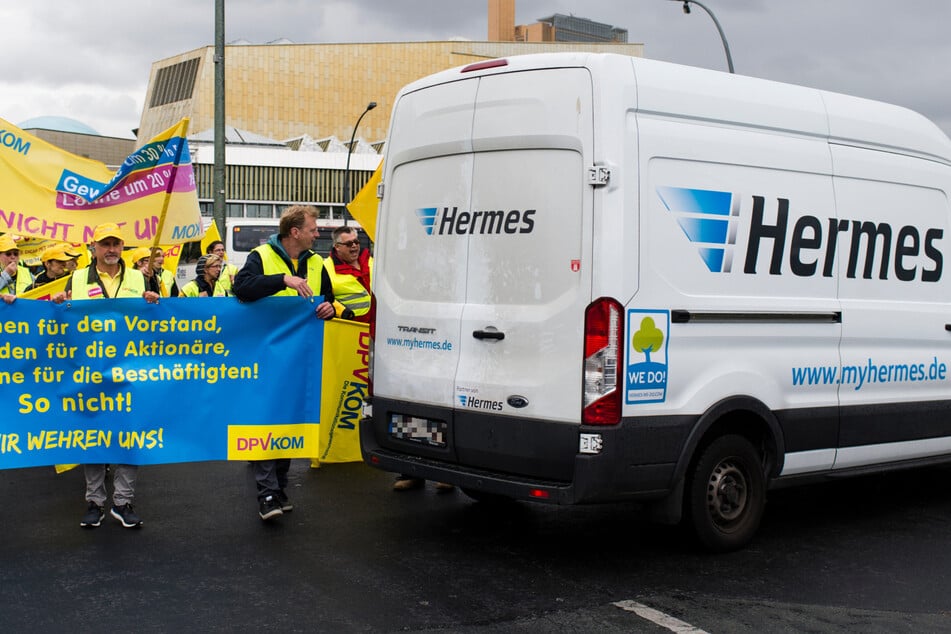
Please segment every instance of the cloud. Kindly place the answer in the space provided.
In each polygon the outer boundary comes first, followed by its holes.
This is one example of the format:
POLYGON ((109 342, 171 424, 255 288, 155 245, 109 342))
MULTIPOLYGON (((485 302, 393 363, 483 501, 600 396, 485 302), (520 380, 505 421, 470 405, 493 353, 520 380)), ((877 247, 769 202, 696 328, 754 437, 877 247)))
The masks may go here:
MULTIPOLYGON (((0 18, 8 29, 0 44, 0 116, 12 121, 52 114, 77 118, 108 134, 127 137, 141 115, 151 64, 156 61, 215 43, 215 2, 141 0, 126 4, 105 0, 64 3, 59 0, 33 0, 22 3, 3 3, 0 18)), ((889 0, 706 0, 725 32, 737 72, 892 102, 920 111, 951 133, 951 100, 946 99, 951 42, 944 31, 951 20, 951 2, 931 0, 900 3, 889 0)), ((264 43, 284 38, 300 43, 446 40, 456 38, 484 40, 487 32, 487 5, 482 0, 270 0, 227 0, 225 7, 225 39, 264 43)), ((516 24, 527 24, 554 13, 573 14, 628 29, 630 42, 644 42, 646 57, 725 71, 725 52, 713 21, 700 7, 684 16, 678 2, 659 0, 516 0, 516 24)))

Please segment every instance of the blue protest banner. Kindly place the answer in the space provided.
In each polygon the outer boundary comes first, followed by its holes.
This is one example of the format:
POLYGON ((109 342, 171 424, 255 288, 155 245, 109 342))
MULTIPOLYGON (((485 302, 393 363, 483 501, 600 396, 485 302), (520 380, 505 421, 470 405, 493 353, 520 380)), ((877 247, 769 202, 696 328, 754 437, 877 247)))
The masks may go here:
POLYGON ((0 469, 71 463, 113 463, 148 464, 212 460, 316 456, 320 399, 323 322, 315 317, 313 302, 299 297, 274 297, 247 304, 230 297, 193 300, 171 299, 153 305, 136 298, 56 304, 40 301, 19 300, 10 305, 0 304, 0 469))

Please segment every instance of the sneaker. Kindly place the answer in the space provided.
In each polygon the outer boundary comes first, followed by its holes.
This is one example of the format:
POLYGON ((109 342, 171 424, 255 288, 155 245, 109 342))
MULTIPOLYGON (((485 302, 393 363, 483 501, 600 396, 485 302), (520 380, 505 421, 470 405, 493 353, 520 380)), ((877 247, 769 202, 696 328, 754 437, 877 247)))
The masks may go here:
POLYGON ((90 501, 87 510, 80 523, 80 526, 84 528, 94 528, 99 526, 104 516, 103 508, 95 503, 90 501))
POLYGON ((284 491, 283 490, 277 493, 277 499, 281 507, 281 511, 285 513, 293 511, 293 505, 284 491))
POLYGON ((435 488, 438 493, 446 493, 454 491, 455 486, 451 484, 443 482, 438 482, 435 484, 435 488))
POLYGON ((393 483, 393 491, 402 491, 416 489, 424 486, 425 482, 424 479, 405 476, 401 476, 393 483))
POLYGON ((261 519, 265 521, 283 514, 282 506, 276 496, 272 495, 269 495, 261 500, 259 506, 259 515, 261 519))
POLYGON ((114 505, 110 512, 111 516, 118 520, 124 528, 136 528, 141 526, 142 521, 135 512, 131 503, 123 505, 114 505))

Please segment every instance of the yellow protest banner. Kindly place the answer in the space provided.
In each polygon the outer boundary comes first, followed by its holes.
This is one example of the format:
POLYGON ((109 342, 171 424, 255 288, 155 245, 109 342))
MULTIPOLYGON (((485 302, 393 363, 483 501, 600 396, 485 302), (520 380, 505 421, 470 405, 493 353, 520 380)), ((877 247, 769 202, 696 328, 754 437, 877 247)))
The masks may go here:
POLYGON ((322 372, 319 462, 350 462, 362 460, 359 437, 359 420, 362 414, 362 405, 367 395, 368 383, 369 333, 367 324, 337 319, 325 323, 324 351, 322 372))
POLYGON ((66 275, 51 282, 42 285, 20 294, 18 297, 23 299, 44 300, 48 300, 57 293, 65 291, 65 285, 70 276, 66 275))
POLYGON ((95 226, 104 222, 115 222, 123 228, 126 246, 149 246, 153 244, 177 244, 202 237, 202 227, 195 180, 186 138, 188 119, 183 120, 154 138, 130 155, 114 173, 101 163, 69 153, 0 119, 0 231, 26 237, 82 244, 90 243, 95 226))

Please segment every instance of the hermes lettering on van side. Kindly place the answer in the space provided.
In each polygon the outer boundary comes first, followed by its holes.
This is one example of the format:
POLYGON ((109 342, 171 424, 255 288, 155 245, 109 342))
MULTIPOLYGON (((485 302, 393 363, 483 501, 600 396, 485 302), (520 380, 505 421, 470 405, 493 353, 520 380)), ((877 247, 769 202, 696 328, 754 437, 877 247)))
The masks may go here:
POLYGON ((499 234, 532 233, 534 226, 533 217, 536 210, 513 210, 459 211, 457 207, 443 207, 437 233, 441 235, 454 234, 458 235, 473 234, 499 234))
POLYGON ((917 227, 907 225, 895 230, 889 223, 829 218, 823 219, 806 214, 797 220, 790 233, 788 225, 789 199, 779 198, 775 224, 764 222, 765 197, 754 196, 751 222, 744 269, 746 274, 754 274, 761 242, 766 250, 771 240, 772 248, 769 270, 770 275, 780 275, 788 241, 788 261, 791 272, 798 277, 810 277, 821 270, 822 277, 832 277, 838 241, 849 240, 849 253, 845 271, 848 278, 854 278, 861 273, 863 279, 872 279, 877 274, 878 279, 887 280, 891 270, 899 281, 937 282, 941 278, 943 267, 943 254, 934 244, 943 238, 943 228, 928 228, 923 237, 917 227))

